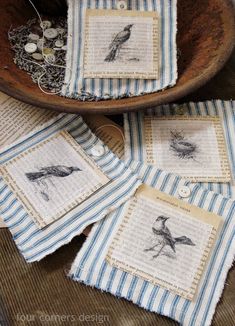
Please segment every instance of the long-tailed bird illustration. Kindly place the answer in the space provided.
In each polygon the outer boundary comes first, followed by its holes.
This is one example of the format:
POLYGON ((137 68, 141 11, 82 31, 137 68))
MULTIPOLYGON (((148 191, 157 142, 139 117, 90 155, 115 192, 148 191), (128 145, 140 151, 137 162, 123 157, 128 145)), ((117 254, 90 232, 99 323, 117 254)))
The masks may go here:
POLYGON ((56 165, 58 166, 50 166, 41 168, 38 172, 33 172, 27 173, 25 174, 29 181, 30 180, 32 182, 51 177, 66 177, 70 175, 74 172, 76 171, 80 171, 82 170, 77 167, 69 167, 61 165, 56 165))
POLYGON ((178 245, 186 245, 195 246, 191 239, 185 236, 178 237, 174 238, 171 233, 169 229, 165 224, 169 217, 166 217, 162 215, 158 216, 153 225, 152 230, 157 242, 156 243, 155 245, 149 248, 144 250, 145 251, 153 251, 157 247, 159 248, 158 252, 153 257, 153 258, 157 258, 162 252, 165 247, 165 246, 169 246, 175 254, 176 250, 175 246, 178 245))
POLYGON ((116 34, 115 38, 114 38, 109 47, 110 52, 109 53, 106 57, 104 61, 109 62, 111 62, 115 60, 116 58, 117 52, 124 43, 130 38, 131 34, 131 29, 133 25, 134 24, 130 24, 130 25, 125 26, 124 30, 116 34))
POLYGON ((47 180, 53 177, 57 177, 62 178, 66 177, 70 175, 74 172, 77 171, 81 171, 81 169, 77 167, 69 167, 63 165, 59 165, 55 166, 52 166, 44 167, 35 172, 24 173, 29 181, 34 183, 37 189, 38 187, 39 191, 39 192, 42 197, 45 201, 49 201, 50 200, 49 193, 49 187, 46 181, 47 180))

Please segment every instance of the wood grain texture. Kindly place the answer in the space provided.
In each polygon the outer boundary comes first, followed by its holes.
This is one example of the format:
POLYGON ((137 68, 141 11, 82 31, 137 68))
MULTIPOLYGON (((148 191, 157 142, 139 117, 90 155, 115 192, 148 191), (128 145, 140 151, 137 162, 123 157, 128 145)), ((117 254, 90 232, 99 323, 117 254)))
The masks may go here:
MULTIPOLYGON (((90 325, 135 326, 175 326, 179 324, 170 319, 147 311, 126 300, 116 298, 112 295, 70 280, 66 276, 75 257, 85 239, 83 235, 74 239, 71 243, 61 248, 55 253, 47 257, 38 263, 27 264, 19 253, 11 237, 10 233, 7 229, 0 230, 0 251, 1 255, 0 274, 1 283, 0 306, 0 326, 39 325, 90 325), (71 315, 78 320, 79 316, 86 315, 94 315, 96 314, 101 316, 105 315, 109 317, 105 323, 85 322, 71 322, 71 315), (40 321, 41 316, 48 316, 52 318, 56 316, 62 317, 67 316, 68 320, 60 323, 55 321, 44 323, 40 321), (20 322, 21 315, 26 318, 31 318, 31 322, 20 322)), ((235 278, 235 268, 233 267, 229 274, 221 300, 217 307, 215 315, 213 319, 212 326, 234 326, 235 278)))
POLYGON ((221 69, 231 53, 234 43, 234 36, 235 28, 232 2, 229 0, 202 0, 198 1, 192 0, 178 0, 178 30, 177 43, 179 50, 179 78, 175 87, 156 93, 127 99, 92 102, 82 102, 57 96, 46 95, 40 91, 37 85, 33 84, 30 77, 25 72, 18 69, 13 62, 13 55, 7 37, 7 32, 11 24, 15 27, 25 22, 34 15, 31 7, 25 4, 25 0, 1 0, 0 6, 2 18, 0 22, 0 35, 2 44, 0 50, 0 90, 18 99, 37 106, 59 111, 83 113, 101 113, 111 114, 142 109, 159 104, 175 101, 187 95, 206 83, 210 79, 221 69))
POLYGON ((235 51, 233 51, 232 55, 226 64, 220 72, 205 85, 186 97, 181 99, 180 102, 196 101, 200 101, 214 99, 221 99, 226 100, 235 99, 235 51))

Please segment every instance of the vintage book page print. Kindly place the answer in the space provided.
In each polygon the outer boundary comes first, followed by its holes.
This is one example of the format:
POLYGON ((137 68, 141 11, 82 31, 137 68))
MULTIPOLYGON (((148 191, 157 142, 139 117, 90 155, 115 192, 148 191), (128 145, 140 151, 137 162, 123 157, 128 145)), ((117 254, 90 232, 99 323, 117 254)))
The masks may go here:
POLYGON ((126 209, 123 214, 122 220, 109 248, 106 259, 111 265, 140 277, 152 283, 163 287, 177 294, 190 300, 193 300, 202 274, 212 246, 215 240, 217 231, 222 220, 219 216, 192 205, 145 185, 141 185, 132 199, 126 205, 126 209))
POLYGON ((20 154, 0 167, 0 172, 6 182, 25 208, 28 213, 37 224, 39 228, 44 227, 63 216, 90 196, 100 188, 109 182, 108 178, 100 169, 92 159, 86 155, 82 148, 67 131, 63 131, 57 133, 20 154))
POLYGON ((19 101, 5 94, 0 92, 0 117, 1 115, 0 124, 0 146, 4 146, 8 144, 11 144, 17 140, 21 136, 25 135, 39 126, 42 125, 51 119, 59 115, 58 113, 46 109, 38 110, 38 108, 28 104, 19 101))
POLYGON ((161 169, 177 174, 194 182, 230 182, 231 177, 229 162, 225 142, 222 125, 219 117, 206 116, 200 117, 190 117, 186 116, 178 117, 154 117, 144 116, 144 144, 146 152, 145 161, 150 164, 154 164, 161 169))
POLYGON ((128 10, 103 10, 87 9, 86 18, 84 56, 84 78, 124 78, 147 79, 158 79, 159 71, 159 24, 156 12, 143 12, 128 10))

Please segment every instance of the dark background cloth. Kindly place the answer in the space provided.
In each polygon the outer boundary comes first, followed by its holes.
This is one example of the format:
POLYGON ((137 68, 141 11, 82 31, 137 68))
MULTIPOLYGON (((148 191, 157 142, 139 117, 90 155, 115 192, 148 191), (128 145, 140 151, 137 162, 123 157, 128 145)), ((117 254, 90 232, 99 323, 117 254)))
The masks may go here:
MULTIPOLYGON (((166 326, 178 325, 177 323, 169 319, 147 311, 126 300, 117 298, 108 293, 104 293, 100 291, 71 280, 66 276, 76 255, 86 238, 82 235, 75 238, 70 244, 63 247, 41 261, 37 263, 27 264, 19 253, 10 234, 7 229, 0 229, 0 326, 11 325, 99 325, 126 326, 149 326, 153 325, 166 326)), ((196 92, 179 102, 184 102, 192 100, 196 101, 210 99, 235 99, 235 52, 224 68, 213 80, 196 92)), ((224 291, 212 322, 212 326, 235 326, 235 268, 233 267, 229 272, 224 291)), ((121 124, 122 116, 108 116, 121 124)))

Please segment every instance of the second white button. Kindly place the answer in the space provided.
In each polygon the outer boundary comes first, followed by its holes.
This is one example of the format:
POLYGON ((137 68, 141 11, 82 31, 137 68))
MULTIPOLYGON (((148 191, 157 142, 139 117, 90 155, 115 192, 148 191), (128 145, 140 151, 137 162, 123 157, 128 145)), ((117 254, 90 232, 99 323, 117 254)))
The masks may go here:
POLYGON ((191 189, 187 186, 183 186, 179 188, 178 193, 180 197, 184 198, 188 198, 191 194, 191 189))
POLYGON ((94 146, 91 150, 91 154, 94 156, 100 157, 101 156, 105 153, 105 149, 104 146, 100 145, 98 145, 94 146))

